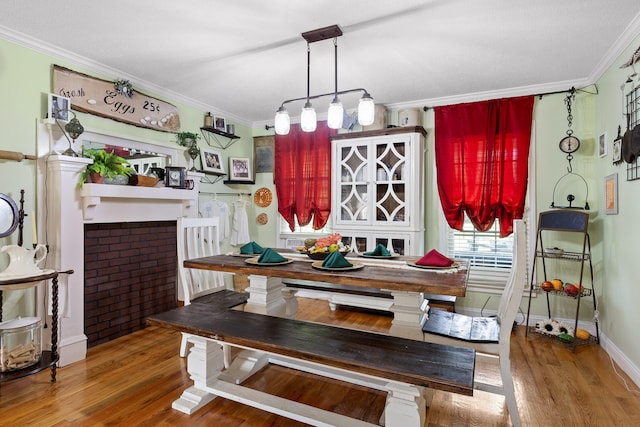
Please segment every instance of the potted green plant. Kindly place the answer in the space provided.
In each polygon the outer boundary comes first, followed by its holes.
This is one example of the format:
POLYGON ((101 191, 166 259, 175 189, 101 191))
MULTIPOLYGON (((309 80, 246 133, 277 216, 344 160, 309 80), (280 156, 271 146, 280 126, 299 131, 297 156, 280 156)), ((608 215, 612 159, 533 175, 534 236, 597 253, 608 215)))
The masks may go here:
POLYGON ((113 178, 119 175, 130 176, 132 171, 127 160, 117 155, 112 151, 108 152, 102 149, 87 149, 83 148, 83 157, 92 159, 93 163, 88 165, 86 169, 80 176, 79 187, 86 181, 87 177, 91 177, 91 182, 96 183, 102 183, 105 178, 113 178))
POLYGON ((197 141, 200 137, 200 135, 196 133, 188 132, 179 132, 177 135, 177 143, 182 146, 188 147, 192 146, 197 143, 197 141))

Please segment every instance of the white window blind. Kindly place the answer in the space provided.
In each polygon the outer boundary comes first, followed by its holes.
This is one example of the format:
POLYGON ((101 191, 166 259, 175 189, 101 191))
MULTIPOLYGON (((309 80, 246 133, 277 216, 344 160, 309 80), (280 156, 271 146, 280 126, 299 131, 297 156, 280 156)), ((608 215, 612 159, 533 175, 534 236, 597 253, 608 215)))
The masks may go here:
POLYGON ((499 227, 496 221, 491 229, 485 232, 477 232, 466 215, 462 231, 455 230, 448 227, 447 244, 447 252, 449 257, 468 260, 470 264, 470 270, 468 286, 469 290, 475 290, 485 292, 502 292, 508 278, 512 264, 513 242, 513 234, 501 239, 499 235, 499 227))

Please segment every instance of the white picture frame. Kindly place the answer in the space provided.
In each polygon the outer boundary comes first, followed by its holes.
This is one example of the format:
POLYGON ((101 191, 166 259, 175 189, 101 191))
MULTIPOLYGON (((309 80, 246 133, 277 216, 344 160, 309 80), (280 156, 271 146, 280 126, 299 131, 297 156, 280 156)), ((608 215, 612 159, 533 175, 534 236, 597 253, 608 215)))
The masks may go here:
POLYGON ((599 157, 604 157, 606 156, 608 151, 607 148, 607 132, 604 132, 599 135, 597 140, 598 146, 598 153, 599 157))
POLYGON ((224 117, 216 116, 214 118, 214 128, 219 131, 226 132, 226 120, 224 117))
POLYGON ((66 123, 70 120, 70 114, 71 103, 70 98, 66 97, 53 93, 48 93, 48 118, 60 121, 66 123))
POLYGON ((250 159, 248 158, 233 157, 229 157, 229 179, 233 181, 253 181, 253 174, 250 159))
POLYGON ((202 168, 204 172, 209 172, 221 174, 225 174, 224 168, 223 157, 221 151, 213 149, 206 147, 200 147, 201 154, 202 168))

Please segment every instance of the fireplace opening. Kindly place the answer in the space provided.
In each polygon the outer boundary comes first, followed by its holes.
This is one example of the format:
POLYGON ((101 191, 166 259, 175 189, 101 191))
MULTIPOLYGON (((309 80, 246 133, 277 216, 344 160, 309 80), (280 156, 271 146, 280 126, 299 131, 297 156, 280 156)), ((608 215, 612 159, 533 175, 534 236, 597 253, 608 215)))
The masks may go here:
POLYGON ((175 308, 177 304, 176 277, 176 221, 154 221, 150 222, 135 222, 88 224, 84 225, 85 238, 84 243, 84 269, 85 273, 84 294, 85 307, 84 314, 85 333, 88 339, 87 344, 91 347, 131 333, 144 328, 146 316, 175 308))

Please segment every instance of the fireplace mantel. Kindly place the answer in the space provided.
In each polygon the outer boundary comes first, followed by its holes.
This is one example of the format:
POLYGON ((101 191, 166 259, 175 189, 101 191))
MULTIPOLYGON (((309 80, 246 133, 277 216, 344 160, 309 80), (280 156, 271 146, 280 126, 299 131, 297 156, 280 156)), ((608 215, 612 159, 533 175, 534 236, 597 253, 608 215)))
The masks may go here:
POLYGON ((92 184, 84 184, 80 192, 84 221, 90 223, 95 223, 163 220, 176 217, 188 216, 191 207, 195 205, 197 209, 197 189, 188 190, 160 187, 145 187, 118 185, 92 184))

